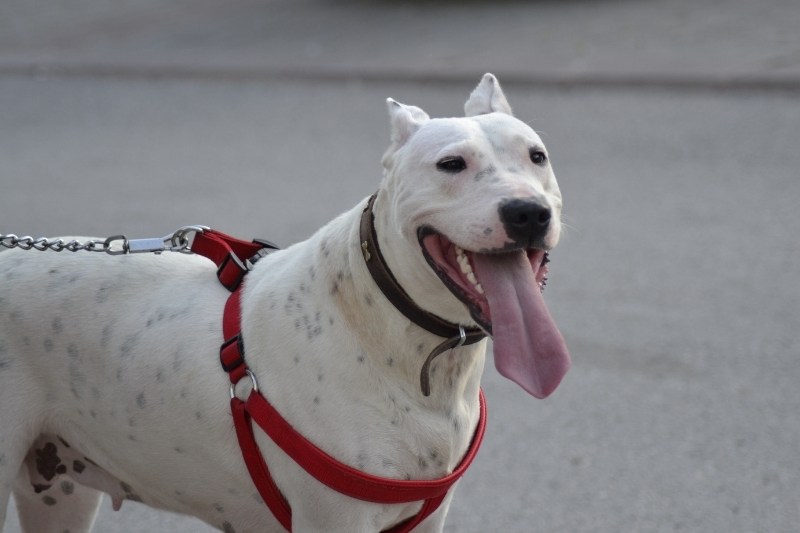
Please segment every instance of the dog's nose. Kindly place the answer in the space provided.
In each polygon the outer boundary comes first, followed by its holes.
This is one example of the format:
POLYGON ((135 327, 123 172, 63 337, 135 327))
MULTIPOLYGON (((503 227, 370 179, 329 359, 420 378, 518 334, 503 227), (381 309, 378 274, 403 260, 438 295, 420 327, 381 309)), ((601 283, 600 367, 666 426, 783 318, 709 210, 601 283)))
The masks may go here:
POLYGON ((551 209, 537 200, 528 198, 529 199, 512 199, 504 201, 499 208, 499 215, 507 234, 514 242, 531 246, 542 239, 547 231, 552 217, 551 209))

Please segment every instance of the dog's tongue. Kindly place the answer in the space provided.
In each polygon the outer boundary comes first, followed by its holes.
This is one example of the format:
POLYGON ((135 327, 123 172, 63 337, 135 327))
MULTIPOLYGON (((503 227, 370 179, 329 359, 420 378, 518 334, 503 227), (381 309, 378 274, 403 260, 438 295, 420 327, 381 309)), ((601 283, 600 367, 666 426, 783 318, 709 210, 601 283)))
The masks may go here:
POLYGON ((530 261, 524 251, 500 254, 473 254, 475 272, 483 288, 490 307, 495 366, 500 373, 518 384, 529 393, 538 398, 544 398, 554 391, 570 366, 570 358, 565 343, 546 306, 530 261))

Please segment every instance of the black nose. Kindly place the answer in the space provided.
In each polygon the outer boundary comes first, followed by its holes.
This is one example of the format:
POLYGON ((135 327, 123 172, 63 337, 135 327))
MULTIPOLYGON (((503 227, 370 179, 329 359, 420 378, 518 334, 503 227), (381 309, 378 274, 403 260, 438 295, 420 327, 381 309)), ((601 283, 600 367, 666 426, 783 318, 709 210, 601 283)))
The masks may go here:
POLYGON ((516 243, 532 246, 543 238, 548 230, 552 215, 551 209, 537 200, 528 198, 529 199, 512 199, 502 202, 499 208, 499 215, 508 236, 516 243))

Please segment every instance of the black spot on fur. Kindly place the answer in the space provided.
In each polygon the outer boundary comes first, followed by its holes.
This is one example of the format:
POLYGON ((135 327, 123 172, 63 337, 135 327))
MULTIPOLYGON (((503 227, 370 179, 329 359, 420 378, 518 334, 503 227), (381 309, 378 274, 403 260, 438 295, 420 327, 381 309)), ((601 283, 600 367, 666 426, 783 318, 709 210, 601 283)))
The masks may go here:
POLYGON ((73 471, 78 474, 81 474, 86 468, 86 464, 79 460, 74 460, 73 463, 73 471))
POLYGON ((76 359, 80 356, 79 351, 77 345, 73 343, 72 343, 67 346, 67 355, 72 359, 76 359))
POLYGON ((52 485, 48 484, 32 484, 33 489, 36 494, 37 494, 41 493, 50 489, 52 485))
POLYGON ((109 297, 109 293, 107 287, 99 287, 95 294, 95 301, 98 303, 105 303, 109 297))
POLYGON ((60 487, 62 491, 65 495, 70 495, 74 492, 75 488, 74 484, 71 482, 66 480, 61 483, 60 487))
POLYGON ((122 357, 128 357, 133 351, 136 347, 139 342, 139 333, 126 336, 120 348, 120 352, 122 357))
POLYGON ((496 172, 496 168, 494 165, 490 165, 490 166, 482 170, 475 174, 474 178, 475 182, 480 181, 485 178, 493 176, 496 172))
POLYGON ((62 333, 64 328, 63 325, 62 321, 60 317, 55 317, 52 321, 52 322, 51 326, 54 333, 58 334, 62 333))
POLYGON ((58 455, 58 449, 54 443, 48 442, 40 449, 35 450, 36 471, 47 481, 52 480, 57 474, 66 472, 66 467, 61 464, 61 460, 58 455), (63 466, 63 471, 61 470, 63 466))
POLYGON ((104 349, 107 347, 110 339, 111 333, 111 324, 106 324, 103 328, 101 334, 101 345, 104 349))
POLYGON ((142 502, 141 497, 136 494, 130 485, 124 482, 120 482, 120 486, 125 494, 124 497, 128 500, 138 502, 142 502))
POLYGON ((364 452, 362 452, 356 455, 357 468, 360 470, 365 470, 366 468, 366 463, 368 459, 368 455, 364 452))
POLYGON ((42 501, 45 505, 49 506, 53 506, 57 504, 57 500, 51 496, 47 495, 46 495, 42 497, 42 501))
POLYGON ((222 524, 222 529, 224 533, 236 533, 236 532, 235 528, 227 521, 222 524))

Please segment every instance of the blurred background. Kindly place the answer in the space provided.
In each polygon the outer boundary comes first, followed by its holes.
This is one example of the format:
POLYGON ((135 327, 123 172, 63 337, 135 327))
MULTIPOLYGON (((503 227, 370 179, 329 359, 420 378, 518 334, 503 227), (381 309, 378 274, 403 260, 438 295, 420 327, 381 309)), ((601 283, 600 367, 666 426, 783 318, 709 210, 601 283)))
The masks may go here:
MULTIPOLYGON (((262 236, 285 246, 298 241, 375 190, 381 175, 380 158, 388 143, 387 97, 422 107, 433 116, 455 116, 484 71, 497 74, 517 115, 539 131, 548 146, 564 197, 567 229, 553 259, 546 299, 571 349, 575 365, 557 392, 545 401, 533 400, 487 365, 484 381, 490 412, 489 432, 477 460, 460 485, 445 529, 449 532, 796 532, 800 523, 800 88, 800 3, 793 0, 532 0, 528 1, 244 0, 117 0, 2 0, 0 8, 0 234, 162 236, 185 224, 202 223, 244 238, 262 236)), ((207 532, 206 524, 128 503, 116 514, 105 501, 95 530, 99 532, 207 532)), ((18 521, 11 511, 4 532, 19 533, 18 521)))

